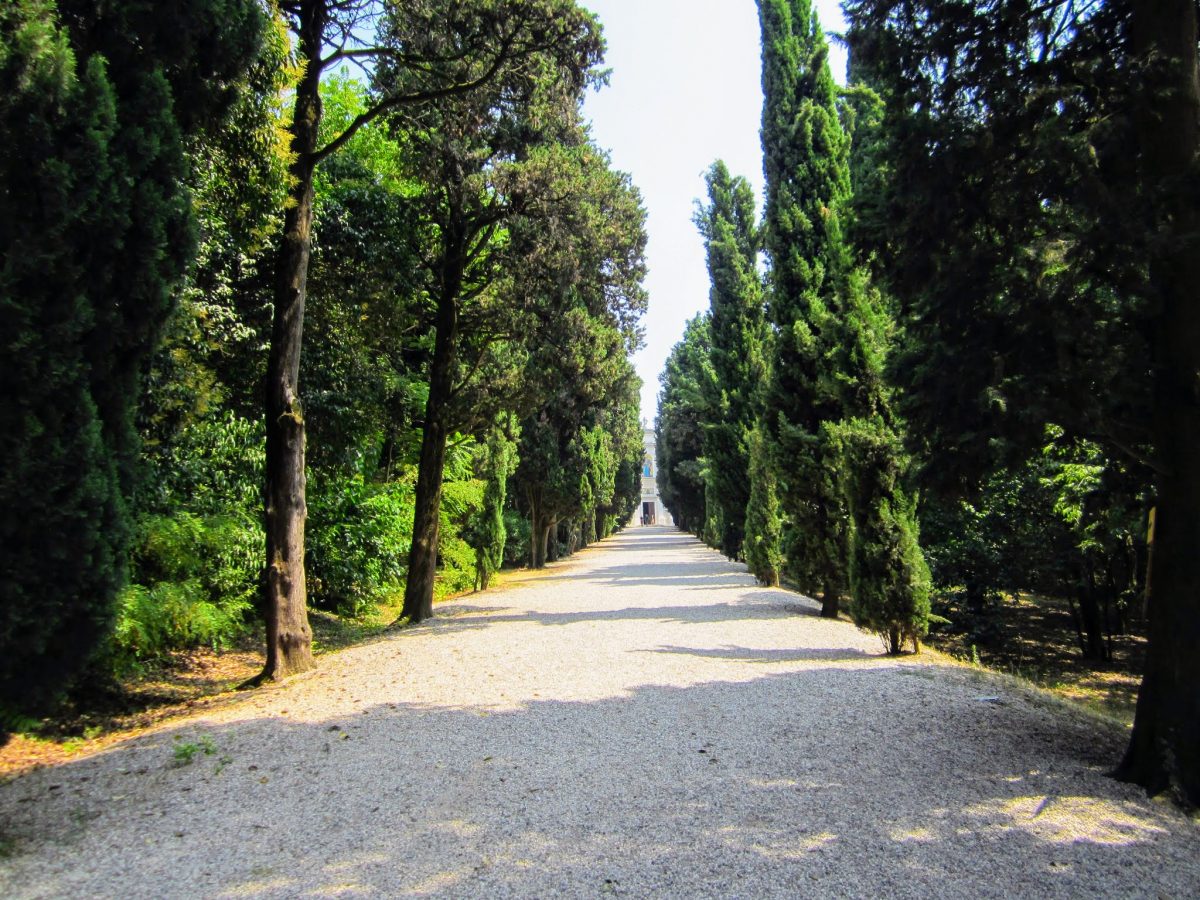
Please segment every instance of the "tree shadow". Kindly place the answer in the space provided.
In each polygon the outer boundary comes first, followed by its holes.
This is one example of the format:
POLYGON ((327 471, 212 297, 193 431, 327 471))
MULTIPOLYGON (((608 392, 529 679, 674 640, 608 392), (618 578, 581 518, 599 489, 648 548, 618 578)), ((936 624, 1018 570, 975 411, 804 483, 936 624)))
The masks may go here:
POLYGON ((445 893, 456 896, 644 895, 713 896, 1184 896, 1200 885, 1200 833, 1179 814, 1102 775, 1123 742, 1120 731, 1010 696, 1003 705, 979 702, 977 681, 952 668, 912 669, 881 662, 874 668, 811 668, 742 681, 633 687, 627 694, 589 702, 529 697, 509 706, 451 707, 388 701, 302 722, 304 690, 280 689, 232 723, 185 722, 58 768, 34 773, 0 787, 4 847, 0 875, 7 896, 172 895, 287 897, 327 894, 445 893), (188 764, 176 763, 180 746, 196 747, 188 764))
POLYGON ((414 634, 420 629, 436 629, 439 633, 482 629, 505 623, 526 623, 544 626, 563 626, 589 622, 632 621, 657 621, 680 624, 705 624, 727 622, 792 618, 799 616, 819 618, 819 608, 815 603, 782 591, 771 592, 760 589, 729 601, 693 604, 630 606, 596 609, 571 609, 562 611, 509 607, 480 607, 462 606, 440 611, 439 616, 411 629, 414 634))
POLYGON ((674 646, 663 646, 638 652, 684 655, 706 658, 758 663, 803 662, 815 661, 830 662, 841 662, 853 660, 877 660, 878 656, 857 648, 804 648, 770 649, 729 646, 717 648, 701 648, 674 646))

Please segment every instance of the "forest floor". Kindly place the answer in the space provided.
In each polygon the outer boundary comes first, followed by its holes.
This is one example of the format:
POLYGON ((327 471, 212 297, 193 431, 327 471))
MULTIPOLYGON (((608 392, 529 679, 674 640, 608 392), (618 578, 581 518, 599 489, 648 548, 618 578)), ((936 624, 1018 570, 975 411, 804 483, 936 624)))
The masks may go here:
POLYGON ((0 896, 255 897, 429 893, 463 897, 625 894, 630 896, 1187 897, 1200 885, 1200 828, 1175 809, 1105 776, 1126 741, 1124 727, 1019 681, 958 663, 937 652, 888 659, 874 637, 818 616, 816 604, 791 592, 758 588, 742 566, 667 528, 640 528, 617 536, 547 571, 442 605, 436 618, 419 626, 381 632, 321 659, 319 670, 275 687, 216 697, 190 712, 0 784, 0 896))
MULTIPOLYGON (((927 640, 932 646, 960 660, 1025 679, 1060 696, 1132 726, 1147 641, 1141 634, 1129 633, 1110 637, 1111 660, 1104 662, 1085 661, 1080 652, 1076 631, 1067 602, 1056 598, 1022 595, 999 600, 987 621, 987 641, 982 641, 968 628, 951 625, 936 629, 927 640)), ((952 607, 938 611, 953 622, 970 623, 969 617, 952 607)))

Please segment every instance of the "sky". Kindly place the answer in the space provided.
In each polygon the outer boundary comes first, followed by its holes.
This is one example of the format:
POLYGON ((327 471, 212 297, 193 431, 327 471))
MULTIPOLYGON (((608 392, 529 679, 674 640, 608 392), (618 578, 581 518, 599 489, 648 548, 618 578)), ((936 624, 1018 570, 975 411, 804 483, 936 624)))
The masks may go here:
MULTIPOLYGON (((641 415, 650 424, 655 418, 660 373, 673 345, 681 339, 685 322, 707 306, 709 285, 703 243, 692 221, 696 201, 705 197, 703 173, 718 158, 725 160, 733 174, 748 178, 761 199, 763 182, 759 129, 762 103, 758 17, 755 0, 581 0, 602 21, 608 49, 605 64, 611 71, 610 85, 587 97, 584 107, 596 143, 610 152, 615 167, 631 174, 647 208, 649 312, 644 320, 647 345, 633 359, 643 381, 641 415)), ((838 0, 815 0, 820 22, 827 31, 841 31, 843 23, 838 0)), ((830 60, 835 80, 844 83, 845 53, 833 45, 830 60)))

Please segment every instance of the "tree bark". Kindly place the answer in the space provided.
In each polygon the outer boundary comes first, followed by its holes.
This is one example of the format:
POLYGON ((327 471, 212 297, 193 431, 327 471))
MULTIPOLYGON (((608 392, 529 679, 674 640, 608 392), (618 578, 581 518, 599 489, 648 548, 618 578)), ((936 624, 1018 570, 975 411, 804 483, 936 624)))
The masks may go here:
POLYGON ((1160 227, 1150 259, 1150 274, 1160 311, 1156 325, 1153 415, 1154 439, 1162 474, 1158 476, 1153 581, 1148 587, 1150 643, 1129 748, 1116 774, 1155 793, 1169 791, 1186 805, 1200 806, 1200 618, 1200 433, 1200 313, 1196 295, 1200 281, 1200 212, 1193 200, 1200 149, 1200 74, 1197 63, 1197 14, 1195 0, 1137 0, 1134 5, 1133 32, 1136 51, 1150 62, 1150 74, 1138 111, 1143 166, 1142 187, 1154 197, 1156 222, 1160 227))
POLYGON ((434 353, 430 373, 430 387, 427 401, 415 496, 415 516, 402 615, 415 624, 432 617, 440 517, 440 506, 448 432, 447 413, 452 394, 459 333, 458 299, 466 259, 457 251, 465 245, 465 229, 455 220, 446 231, 445 246, 447 250, 439 293, 434 353))
POLYGON ((1085 584, 1081 588, 1078 595, 1079 604, 1080 628, 1082 635, 1081 648, 1083 657, 1088 660, 1102 662, 1108 659, 1102 610, 1093 586, 1085 584))
POLYGON ((839 615, 839 592, 836 584, 828 583, 823 585, 821 616, 826 618, 837 619, 839 615))
POLYGON ((534 569, 542 568, 545 562, 542 536, 544 530, 542 497, 540 488, 530 486, 527 490, 530 514, 530 567, 534 569))
POLYGON ((273 324, 267 372, 264 381, 266 428, 266 471, 265 502, 266 562, 263 580, 263 604, 266 622, 266 665, 254 682, 281 679, 313 668, 312 635, 308 620, 304 555, 306 509, 305 426, 299 395, 299 371, 313 210, 313 177, 321 112, 319 59, 327 13, 324 2, 303 3, 300 18, 300 57, 309 63, 296 89, 290 146, 296 158, 291 167, 293 181, 275 273, 273 324))

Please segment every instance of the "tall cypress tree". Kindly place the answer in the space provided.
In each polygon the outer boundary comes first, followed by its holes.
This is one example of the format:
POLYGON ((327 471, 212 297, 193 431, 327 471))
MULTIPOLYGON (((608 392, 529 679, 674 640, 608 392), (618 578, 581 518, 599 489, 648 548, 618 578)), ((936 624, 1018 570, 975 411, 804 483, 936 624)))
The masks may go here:
POLYGON ((660 378, 658 413, 655 424, 657 483, 661 498, 678 527, 703 538, 709 517, 703 438, 704 424, 714 420, 707 403, 713 392, 712 381, 709 316, 701 313, 687 322, 683 337, 672 349, 660 378))
POLYGON ((840 592, 845 584, 846 519, 833 452, 821 430, 821 423, 842 418, 839 378, 834 359, 838 345, 839 298, 850 263, 839 220, 850 193, 847 139, 839 123, 836 87, 827 63, 828 48, 810 0, 760 0, 764 105, 761 132, 766 183, 765 245, 770 261, 769 314, 777 329, 770 387, 766 398, 765 425, 777 467, 780 504, 787 521, 784 539, 784 568, 806 588, 823 592, 822 616, 837 617, 840 592))
POLYGON ((741 556, 750 490, 750 435, 760 415, 760 392, 767 368, 764 356, 765 325, 762 286, 755 262, 759 245, 754 193, 746 178, 732 176, 723 160, 715 162, 706 175, 709 203, 697 211, 695 221, 705 241, 710 282, 710 353, 716 394, 710 399, 711 422, 706 424, 704 442, 712 499, 719 509, 721 551, 730 558, 741 556))
POLYGON ((918 544, 914 502, 905 488, 907 467, 883 374, 891 327, 881 297, 857 267, 842 228, 851 197, 849 140, 839 117, 836 89, 827 64, 827 45, 809 0, 762 0, 764 110, 762 132, 767 189, 766 244, 772 261, 771 312, 778 330, 765 419, 774 447, 782 507, 788 520, 786 567, 823 592, 822 616, 837 616, 840 589, 848 572, 852 598, 850 611, 857 624, 882 635, 891 654, 926 634, 929 610, 929 573, 918 544))
POLYGON ((186 140, 218 120, 232 85, 257 50, 261 11, 252 0, 177 3, 22 0, 0 7, 0 366, 0 451, 6 463, 0 478, 0 546, 5 547, 0 579, 0 707, 33 713, 86 665, 111 624, 113 599, 122 582, 138 448, 133 420, 142 369, 172 306, 174 291, 192 254, 192 214, 186 182, 186 140))

